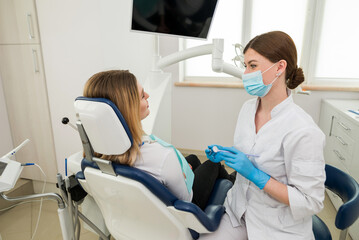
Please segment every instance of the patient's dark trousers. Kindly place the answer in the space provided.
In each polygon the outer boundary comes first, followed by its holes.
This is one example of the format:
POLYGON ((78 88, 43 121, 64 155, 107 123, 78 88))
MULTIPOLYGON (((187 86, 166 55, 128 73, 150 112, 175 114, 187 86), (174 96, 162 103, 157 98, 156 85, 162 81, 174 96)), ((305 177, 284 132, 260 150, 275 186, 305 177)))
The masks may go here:
POLYGON ((192 203, 196 204, 198 206, 203 210, 204 210, 211 195, 213 188, 215 184, 216 180, 221 178, 228 179, 233 182, 234 182, 233 176, 230 176, 224 168, 220 163, 214 163, 208 160, 201 164, 200 161, 196 155, 190 155, 186 157, 187 161, 192 167, 195 177, 192 189, 193 193, 192 203))

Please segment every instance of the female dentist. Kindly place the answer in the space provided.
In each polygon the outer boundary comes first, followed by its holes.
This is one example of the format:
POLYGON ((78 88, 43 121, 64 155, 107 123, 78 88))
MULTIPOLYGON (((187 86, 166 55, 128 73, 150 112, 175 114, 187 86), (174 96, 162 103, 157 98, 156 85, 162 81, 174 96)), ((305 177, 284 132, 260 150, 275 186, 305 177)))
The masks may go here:
POLYGON ((250 94, 259 97, 245 102, 239 114, 234 137, 234 147, 224 147, 216 145, 209 146, 206 150, 208 158, 214 162, 219 162, 224 160, 225 164, 238 172, 234 186, 228 193, 225 203, 226 212, 217 231, 211 234, 202 235, 200 240, 217 239, 247 239, 306 240, 315 239, 312 230, 312 215, 317 213, 323 209, 325 173, 325 164, 323 156, 323 150, 325 142, 325 136, 308 114, 293 102, 290 89, 294 89, 305 80, 302 69, 297 67, 297 54, 294 42, 286 33, 277 31, 266 33, 255 37, 248 43, 244 50, 244 56, 246 69, 243 76, 244 89, 250 94))

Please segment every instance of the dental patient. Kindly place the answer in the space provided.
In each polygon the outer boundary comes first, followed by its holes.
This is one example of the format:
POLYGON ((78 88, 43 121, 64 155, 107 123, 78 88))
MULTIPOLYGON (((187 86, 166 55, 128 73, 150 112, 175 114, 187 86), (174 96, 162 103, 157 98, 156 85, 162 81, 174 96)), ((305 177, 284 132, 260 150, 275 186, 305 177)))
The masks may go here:
POLYGON ((233 177, 229 175, 221 164, 208 161, 201 164, 196 155, 190 155, 184 158, 180 152, 171 145, 152 135, 146 135, 142 129, 141 120, 145 119, 150 113, 148 101, 149 96, 133 74, 126 70, 109 70, 111 71, 100 72, 92 76, 85 85, 83 93, 85 97, 94 98, 105 98, 113 102, 121 112, 129 128, 133 138, 133 143, 130 149, 123 154, 119 155, 102 155, 95 152, 95 156, 122 164, 128 165, 143 170, 157 179, 165 186, 179 199, 186 201, 191 201, 202 209, 204 209, 210 196, 215 183, 217 179, 222 178, 228 179, 234 181, 233 177))

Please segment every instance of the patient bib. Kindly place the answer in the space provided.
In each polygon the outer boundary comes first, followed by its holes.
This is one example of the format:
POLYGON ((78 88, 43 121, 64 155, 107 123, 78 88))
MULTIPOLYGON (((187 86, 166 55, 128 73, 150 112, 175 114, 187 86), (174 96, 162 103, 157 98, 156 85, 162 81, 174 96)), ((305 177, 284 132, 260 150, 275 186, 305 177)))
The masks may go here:
POLYGON ((153 135, 148 136, 153 140, 157 142, 164 147, 168 147, 173 148, 176 154, 181 167, 182 171, 184 175, 186 186, 189 193, 191 193, 194 180, 194 174, 186 159, 184 157, 174 146, 168 143, 167 143, 153 135))

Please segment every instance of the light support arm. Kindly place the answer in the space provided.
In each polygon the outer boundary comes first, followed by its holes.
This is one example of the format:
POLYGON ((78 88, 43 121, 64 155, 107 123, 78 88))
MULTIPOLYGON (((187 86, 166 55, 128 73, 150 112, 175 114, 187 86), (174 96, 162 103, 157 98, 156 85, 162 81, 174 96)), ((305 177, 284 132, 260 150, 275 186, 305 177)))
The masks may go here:
POLYGON ((161 69, 163 68, 179 62, 187 59, 199 56, 210 54, 212 53, 213 45, 214 44, 207 44, 205 45, 199 46, 191 48, 189 48, 185 50, 171 54, 165 57, 160 59, 157 64, 157 67, 161 69))
POLYGON ((163 58, 159 59, 156 65, 157 68, 160 69, 190 58, 205 55, 212 54, 212 70, 219 73, 222 72, 241 79, 243 71, 232 65, 224 62, 223 58, 224 44, 224 39, 213 39, 213 43, 195 47, 191 48, 171 54, 163 58))
POLYGON ((223 57, 224 47, 224 43, 223 39, 213 39, 212 61, 212 70, 216 72, 221 73, 222 72, 233 76, 241 79, 242 77, 243 72, 238 68, 232 65, 225 62, 224 63, 223 57))

